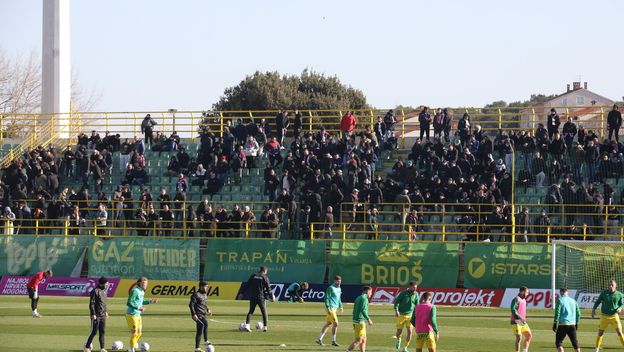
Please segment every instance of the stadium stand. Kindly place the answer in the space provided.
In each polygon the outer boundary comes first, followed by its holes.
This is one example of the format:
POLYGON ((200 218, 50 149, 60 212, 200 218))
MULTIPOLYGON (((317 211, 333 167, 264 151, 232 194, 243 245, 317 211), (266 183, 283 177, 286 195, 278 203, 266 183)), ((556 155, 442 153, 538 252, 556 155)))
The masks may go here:
POLYGON ((148 113, 140 123, 134 113, 134 123, 106 119, 105 125, 91 125, 92 133, 78 133, 71 143, 47 143, 18 151, 15 145, 3 144, 2 204, 5 234, 84 234, 104 236, 245 237, 296 239, 442 240, 447 241, 544 242, 559 238, 622 240, 621 217, 624 194, 624 147, 618 140, 599 139, 605 132, 597 125, 587 130, 573 121, 574 113, 566 112, 567 122, 559 129, 561 119, 555 110, 543 119, 532 118, 535 129, 503 123, 502 113, 481 112, 474 123, 467 109, 458 120, 449 109, 423 110, 414 112, 396 111, 372 112, 363 118, 357 112, 305 113, 281 111, 253 115, 233 112, 203 115, 200 123, 192 120, 183 139, 163 115, 160 123, 148 113), (498 119, 488 120, 487 115, 498 115, 498 119))

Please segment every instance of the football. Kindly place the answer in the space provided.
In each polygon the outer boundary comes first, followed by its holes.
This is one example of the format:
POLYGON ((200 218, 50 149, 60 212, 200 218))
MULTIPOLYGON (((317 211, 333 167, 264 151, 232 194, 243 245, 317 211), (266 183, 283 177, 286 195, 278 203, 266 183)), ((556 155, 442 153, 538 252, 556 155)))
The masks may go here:
POLYGON ((150 346, 147 342, 143 342, 141 345, 141 351, 148 351, 150 350, 150 346))
POLYGON ((113 350, 123 350, 123 348, 124 346, 122 341, 114 341, 111 348, 113 350))
POLYGON ((215 350, 214 346, 212 345, 207 345, 206 348, 206 352, 214 352, 215 350))
POLYGON ((238 330, 242 332, 243 331, 245 330, 245 325, 246 325, 245 323, 241 323, 240 325, 239 323, 238 330))
POLYGON ((262 322, 257 322, 255 327, 259 330, 264 328, 264 326, 262 322))

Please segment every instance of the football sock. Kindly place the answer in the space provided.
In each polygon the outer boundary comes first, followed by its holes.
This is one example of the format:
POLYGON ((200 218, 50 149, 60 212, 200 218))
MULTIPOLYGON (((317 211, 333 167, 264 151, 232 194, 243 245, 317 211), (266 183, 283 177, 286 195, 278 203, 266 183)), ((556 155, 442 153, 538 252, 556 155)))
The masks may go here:
POLYGON ((130 348, 133 348, 138 342, 140 335, 139 333, 134 333, 131 335, 130 344, 130 348))
POLYGON ((336 342, 336 334, 333 334, 332 339, 333 342, 336 342))
POLYGON ((407 348, 409 347, 411 340, 412 339, 407 339, 405 342, 405 343, 404 347, 407 348))
POLYGON ((322 340, 324 337, 325 333, 321 333, 318 338, 320 340, 322 340))
POLYGON ((618 335, 618 337, 622 345, 624 345, 624 334, 622 335, 618 335))
POLYGON ((597 336, 596 341, 596 346, 595 346, 597 349, 600 348, 601 344, 602 344, 603 336, 597 336))

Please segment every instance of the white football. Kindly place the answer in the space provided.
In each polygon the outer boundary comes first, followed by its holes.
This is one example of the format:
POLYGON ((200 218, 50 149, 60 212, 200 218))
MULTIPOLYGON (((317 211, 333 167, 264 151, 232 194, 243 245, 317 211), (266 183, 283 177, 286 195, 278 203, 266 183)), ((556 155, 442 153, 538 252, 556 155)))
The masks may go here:
POLYGON ((261 330, 259 329, 263 329, 264 326, 262 322, 257 322, 255 327, 257 328, 255 329, 261 330))
POLYGON ((207 345, 206 348, 206 352, 214 352, 215 350, 214 346, 212 345, 207 345))
POLYGON ((240 325, 239 323, 238 330, 242 332, 243 331, 245 330, 245 325, 246 325, 245 323, 241 323, 240 325))
POLYGON ((123 350, 123 342, 121 341, 114 341, 111 349, 114 350, 123 350))
POLYGON ((147 342, 143 342, 141 345, 141 351, 148 351, 150 350, 150 346, 147 342))

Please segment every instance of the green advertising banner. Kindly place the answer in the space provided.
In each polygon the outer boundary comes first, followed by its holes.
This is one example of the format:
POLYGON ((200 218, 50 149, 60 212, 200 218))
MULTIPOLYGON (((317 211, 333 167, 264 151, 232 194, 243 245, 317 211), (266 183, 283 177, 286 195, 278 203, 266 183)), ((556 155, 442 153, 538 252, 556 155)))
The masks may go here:
POLYGON ((380 286, 405 286, 412 280, 416 280, 418 284, 427 287, 443 288, 456 287, 459 268, 459 261, 458 257, 459 245, 442 243, 386 243, 364 242, 331 242, 329 278, 339 274, 345 284, 362 284, 380 286))
POLYGON ((531 288, 550 288, 551 282, 551 250, 549 244, 503 244, 467 243, 464 249, 464 266, 465 270, 464 283, 465 288, 486 288, 491 289, 527 286, 531 288))
POLYGON ((79 276, 83 261, 85 251, 88 244, 88 239, 77 237, 55 236, 38 236, 13 235, 0 237, 0 275, 25 276, 32 275, 39 271, 43 271, 51 268, 56 276, 79 276))
POLYGON ((198 280, 200 263, 199 252, 199 239, 178 239, 140 238, 134 237, 132 238, 110 238, 106 239, 98 238, 91 239, 88 260, 90 277, 109 276, 123 278, 135 278, 144 275, 151 279, 170 280, 198 280))
POLYGON ((247 281, 251 274, 258 271, 259 266, 267 266, 271 281, 278 282, 305 281, 313 283, 322 283, 325 275, 325 241, 297 241, 275 240, 244 240, 210 239, 207 243, 207 247, 205 255, 205 271, 204 278, 209 281, 247 281))

